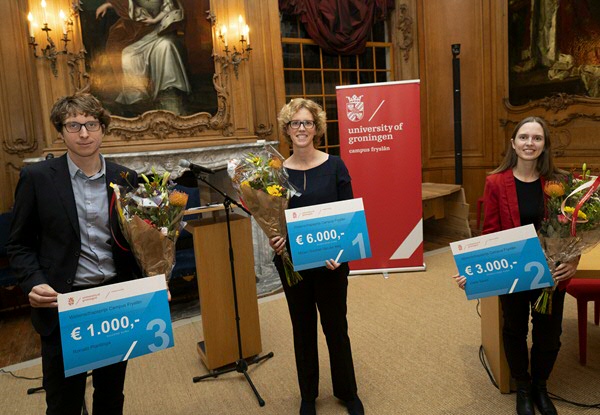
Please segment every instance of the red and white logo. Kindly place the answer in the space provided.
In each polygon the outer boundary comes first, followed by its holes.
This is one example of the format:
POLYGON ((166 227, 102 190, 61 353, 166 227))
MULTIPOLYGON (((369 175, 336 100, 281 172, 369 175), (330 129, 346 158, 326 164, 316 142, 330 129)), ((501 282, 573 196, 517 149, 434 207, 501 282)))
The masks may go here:
POLYGON ((362 120, 364 113, 364 104, 362 101, 363 95, 358 96, 353 94, 350 98, 349 96, 346 97, 348 101, 346 105, 347 116, 350 121, 355 122, 362 120))

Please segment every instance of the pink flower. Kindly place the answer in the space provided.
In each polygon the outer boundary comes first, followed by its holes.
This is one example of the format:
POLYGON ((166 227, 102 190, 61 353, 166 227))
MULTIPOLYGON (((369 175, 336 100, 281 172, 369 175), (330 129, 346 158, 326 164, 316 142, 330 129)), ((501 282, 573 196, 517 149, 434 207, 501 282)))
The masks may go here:
POLYGON ((568 224, 570 222, 569 219, 562 214, 558 215, 557 216, 557 220, 562 224, 568 224))

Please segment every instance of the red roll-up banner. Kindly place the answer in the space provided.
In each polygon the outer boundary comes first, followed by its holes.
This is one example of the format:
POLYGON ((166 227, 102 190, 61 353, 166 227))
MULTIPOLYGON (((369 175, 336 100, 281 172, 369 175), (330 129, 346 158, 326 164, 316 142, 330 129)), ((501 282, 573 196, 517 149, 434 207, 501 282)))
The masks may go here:
POLYGON ((420 80, 412 80, 337 87, 337 98, 340 141, 340 154, 350 172, 355 197, 363 198, 373 257, 351 262, 352 273, 374 273, 424 270, 423 255, 422 192, 420 119, 420 80))

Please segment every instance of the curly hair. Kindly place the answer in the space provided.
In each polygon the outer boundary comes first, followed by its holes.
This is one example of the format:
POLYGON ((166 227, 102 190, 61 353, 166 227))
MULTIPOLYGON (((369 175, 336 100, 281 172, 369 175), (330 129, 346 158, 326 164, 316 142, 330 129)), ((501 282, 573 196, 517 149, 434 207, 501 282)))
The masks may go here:
POLYGON ((278 121, 279 127, 283 134, 288 144, 293 144, 287 128, 289 123, 294 115, 302 108, 307 109, 312 114, 315 124, 315 134, 313 140, 313 145, 316 147, 325 133, 326 129, 326 114, 322 107, 312 100, 301 98, 294 98, 287 104, 283 106, 278 115, 278 121))
POLYGON ((77 93, 72 95, 61 97, 52 107, 50 115, 50 120, 58 132, 62 132, 64 121, 69 117, 74 117, 80 114, 87 116, 91 116, 99 120, 104 131, 110 124, 111 120, 110 113, 102 105, 99 100, 89 93, 77 93))

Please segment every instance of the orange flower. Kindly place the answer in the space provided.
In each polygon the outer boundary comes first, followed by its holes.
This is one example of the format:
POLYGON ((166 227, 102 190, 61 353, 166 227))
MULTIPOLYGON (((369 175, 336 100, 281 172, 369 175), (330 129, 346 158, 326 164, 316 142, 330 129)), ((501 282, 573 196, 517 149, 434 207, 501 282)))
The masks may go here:
POLYGON ((554 197, 552 198, 563 196, 565 192, 564 186, 561 182, 555 181, 547 181, 544 187, 544 193, 550 197, 554 197))
POLYGON ((189 194, 175 190, 174 189, 169 196, 169 203, 174 206, 178 206, 185 207, 187 203, 188 199, 188 195, 189 194))
POLYGON ((281 168, 283 164, 281 160, 277 158, 271 158, 268 163, 270 167, 275 169, 279 169, 281 168))

